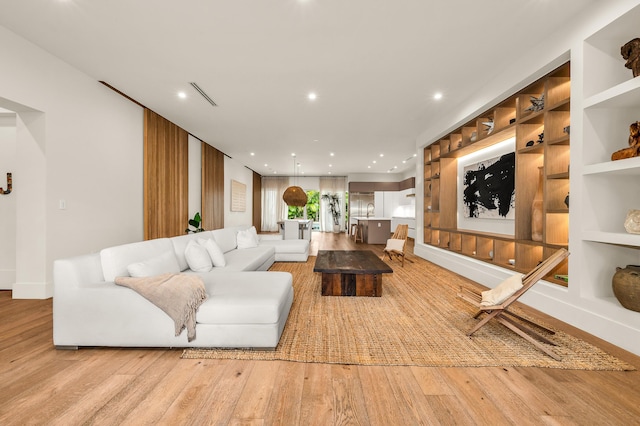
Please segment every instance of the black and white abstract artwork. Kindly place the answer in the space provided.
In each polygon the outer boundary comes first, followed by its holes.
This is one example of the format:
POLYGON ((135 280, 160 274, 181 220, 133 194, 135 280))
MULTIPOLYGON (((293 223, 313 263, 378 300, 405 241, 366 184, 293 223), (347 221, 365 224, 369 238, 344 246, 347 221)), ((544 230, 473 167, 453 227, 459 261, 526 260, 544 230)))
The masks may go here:
POLYGON ((464 216, 468 218, 499 219, 515 219, 515 153, 511 152, 503 155, 478 162, 464 167, 463 180, 463 194, 464 216))

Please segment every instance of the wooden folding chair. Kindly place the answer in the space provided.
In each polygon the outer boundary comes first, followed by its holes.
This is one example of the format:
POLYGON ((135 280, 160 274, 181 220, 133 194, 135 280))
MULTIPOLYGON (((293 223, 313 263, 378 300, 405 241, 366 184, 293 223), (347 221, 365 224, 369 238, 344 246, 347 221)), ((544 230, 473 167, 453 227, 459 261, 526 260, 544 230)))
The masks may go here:
POLYGON ((555 352, 541 344, 541 342, 554 346, 556 344, 542 336, 524 324, 533 325, 554 335, 553 331, 532 321, 522 317, 508 310, 512 303, 513 303, 541 279, 549 273, 569 255, 569 252, 563 248, 558 250, 528 273, 522 277, 522 287, 500 304, 493 306, 485 306, 481 305, 482 295, 468 288, 462 287, 458 296, 474 305, 479 309, 473 318, 478 318, 482 313, 487 315, 481 320, 466 334, 471 337, 474 333, 491 320, 494 319, 525 339, 542 351, 551 357, 557 360, 562 360, 555 352), (515 317, 519 321, 514 320, 515 317))
POLYGON ((399 224, 396 229, 391 239, 387 240, 387 244, 383 251, 382 261, 388 255, 390 260, 392 260, 394 255, 397 258, 401 258, 403 267, 404 265, 406 242, 408 235, 408 224, 399 224))

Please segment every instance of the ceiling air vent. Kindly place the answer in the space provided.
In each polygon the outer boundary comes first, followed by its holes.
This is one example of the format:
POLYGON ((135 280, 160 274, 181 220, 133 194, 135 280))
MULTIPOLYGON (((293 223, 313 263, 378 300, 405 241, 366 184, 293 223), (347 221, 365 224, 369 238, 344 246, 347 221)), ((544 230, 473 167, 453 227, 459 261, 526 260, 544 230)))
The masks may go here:
POLYGON ((203 98, 213 106, 216 107, 217 105, 198 85, 194 82, 190 82, 190 83, 194 88, 197 91, 203 96, 203 98))

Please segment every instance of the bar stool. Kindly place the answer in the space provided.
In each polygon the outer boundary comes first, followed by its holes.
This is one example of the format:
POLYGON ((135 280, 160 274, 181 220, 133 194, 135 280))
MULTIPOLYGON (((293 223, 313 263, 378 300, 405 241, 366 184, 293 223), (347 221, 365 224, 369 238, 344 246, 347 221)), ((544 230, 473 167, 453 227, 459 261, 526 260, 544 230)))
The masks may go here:
POLYGON ((363 242, 363 226, 359 224, 356 225, 355 233, 355 237, 354 239, 356 243, 359 242, 363 242))
POLYGON ((359 226, 355 223, 353 224, 351 224, 349 235, 349 237, 355 241, 357 232, 357 227, 359 226))

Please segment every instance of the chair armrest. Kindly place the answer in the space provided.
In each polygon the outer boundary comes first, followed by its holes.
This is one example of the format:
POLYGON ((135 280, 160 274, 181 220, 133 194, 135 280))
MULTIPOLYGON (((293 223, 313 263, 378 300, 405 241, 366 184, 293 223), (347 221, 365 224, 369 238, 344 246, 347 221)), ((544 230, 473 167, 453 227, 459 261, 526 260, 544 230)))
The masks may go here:
POLYGON ((482 299, 482 295, 473 290, 466 287, 461 287, 458 293, 458 297, 470 303, 478 308, 481 307, 480 303, 482 299))

